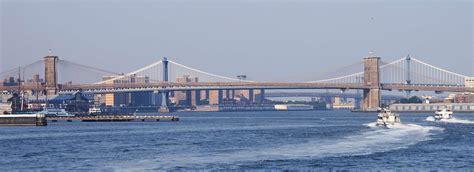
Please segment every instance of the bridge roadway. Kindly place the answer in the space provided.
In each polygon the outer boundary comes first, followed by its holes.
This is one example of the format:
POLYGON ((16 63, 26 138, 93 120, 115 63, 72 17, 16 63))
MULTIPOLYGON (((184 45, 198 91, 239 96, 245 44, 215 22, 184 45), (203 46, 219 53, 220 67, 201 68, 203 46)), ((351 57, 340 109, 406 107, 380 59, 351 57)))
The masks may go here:
MULTIPOLYGON (((378 87, 370 86, 366 86, 361 83, 308 83, 286 82, 203 82, 187 83, 161 82, 163 83, 129 84, 89 84, 67 85, 59 85, 58 87, 61 92, 71 92, 81 90, 85 92, 102 93, 125 92, 148 91, 174 91, 197 90, 227 90, 232 89, 236 90, 255 89, 337 89, 341 90, 354 89, 373 89, 378 87)), ((381 84, 381 90, 404 90, 427 91, 452 92, 474 92, 474 88, 469 88, 462 86, 436 85, 417 85, 395 84, 381 84)), ((21 87, 24 90, 45 90, 44 86, 26 85, 21 87)), ((13 91, 18 90, 18 86, 0 86, 0 91, 13 91)))
POLYGON ((382 90, 387 90, 391 91, 394 90, 398 90, 405 91, 403 90, 420 91, 431 91, 450 92, 474 92, 474 88, 464 87, 466 86, 444 85, 431 85, 413 84, 409 85, 405 84, 381 84, 382 90))
MULTIPOLYGON (((132 84, 91 84, 69 85, 59 85, 59 90, 63 92, 67 92, 81 90, 85 92, 103 93, 122 92, 147 91, 174 91, 197 90, 210 90, 247 89, 367 89, 371 88, 360 84, 344 84, 322 83, 295 83, 273 82, 203 82, 187 83, 165 82, 155 83, 140 84, 136 83, 132 84)), ((27 90, 42 90, 46 88, 38 88, 35 86, 22 86, 22 89, 27 90)), ((4 90, 11 91, 18 90, 18 86, 11 86, 9 87, 0 87, 0 90, 4 90)))
MULTIPOLYGON (((325 93, 297 92, 266 92, 264 96, 269 98, 272 97, 332 97, 351 98, 356 98, 361 99, 363 98, 362 94, 348 93, 325 93)), ((398 100, 404 97, 405 96, 391 95, 382 95, 382 99, 385 100, 398 100)))

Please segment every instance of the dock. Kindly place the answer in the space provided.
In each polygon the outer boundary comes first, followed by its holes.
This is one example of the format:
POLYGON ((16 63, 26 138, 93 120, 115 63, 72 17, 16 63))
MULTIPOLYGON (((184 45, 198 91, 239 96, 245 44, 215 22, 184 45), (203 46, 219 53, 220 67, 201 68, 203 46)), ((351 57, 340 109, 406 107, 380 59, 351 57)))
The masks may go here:
POLYGON ((0 126, 45 126, 47 125, 47 121, 45 115, 39 114, 15 114, 11 115, 0 115, 0 126))
POLYGON ((63 116, 47 117, 47 120, 52 122, 63 121, 72 122, 72 121, 93 122, 118 122, 141 121, 141 122, 148 121, 179 121, 179 117, 175 116, 144 116, 124 115, 102 115, 98 116, 63 116))

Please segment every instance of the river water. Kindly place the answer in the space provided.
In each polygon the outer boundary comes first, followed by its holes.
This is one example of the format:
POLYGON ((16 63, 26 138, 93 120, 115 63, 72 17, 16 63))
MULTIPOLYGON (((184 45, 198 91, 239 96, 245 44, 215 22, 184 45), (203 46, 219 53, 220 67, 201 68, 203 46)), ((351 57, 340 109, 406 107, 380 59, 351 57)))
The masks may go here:
MULTIPOLYGON (((474 124, 461 122, 435 122, 424 120, 431 114, 415 113, 404 113, 400 115, 404 126, 392 129, 371 128, 366 125, 376 120, 376 113, 352 113, 348 111, 301 111, 299 112, 226 112, 204 113, 179 113, 180 122, 104 122, 100 123, 90 122, 66 122, 50 123, 45 127, 0 127, 0 170, 103 170, 107 171, 150 170, 219 170, 228 169, 251 170, 357 170, 364 171, 368 169, 375 170, 470 170, 474 169, 474 124)), ((461 121, 474 121, 474 114, 454 114, 461 121)))

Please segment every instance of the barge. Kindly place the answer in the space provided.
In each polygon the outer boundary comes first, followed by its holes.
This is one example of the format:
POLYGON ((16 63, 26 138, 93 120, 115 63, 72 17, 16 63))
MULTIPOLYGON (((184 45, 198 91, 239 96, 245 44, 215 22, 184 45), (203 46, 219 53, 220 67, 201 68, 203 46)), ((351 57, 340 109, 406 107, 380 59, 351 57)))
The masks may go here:
POLYGON ((47 124, 47 120, 45 115, 41 114, 13 114, 9 115, 0 115, 0 126, 46 126, 47 124))

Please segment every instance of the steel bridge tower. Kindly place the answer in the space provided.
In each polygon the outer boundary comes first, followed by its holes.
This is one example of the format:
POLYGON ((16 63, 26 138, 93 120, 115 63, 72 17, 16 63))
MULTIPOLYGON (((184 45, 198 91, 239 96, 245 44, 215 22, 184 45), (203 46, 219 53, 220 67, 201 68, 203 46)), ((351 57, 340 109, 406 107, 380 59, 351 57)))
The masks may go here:
MULTIPOLYGON (((406 65, 406 84, 409 85, 411 84, 411 76, 410 72, 411 66, 411 59, 410 55, 407 55, 406 59, 405 57, 406 65)), ((411 94, 411 90, 406 90, 406 97, 409 98, 411 94)))
MULTIPOLYGON (((169 112, 169 92, 167 91, 162 91, 161 94, 162 97, 161 101, 161 105, 159 109, 159 112, 169 112)), ((168 62, 167 57, 163 57, 162 61, 163 67, 163 82, 168 82, 169 77, 168 72, 168 62)))

